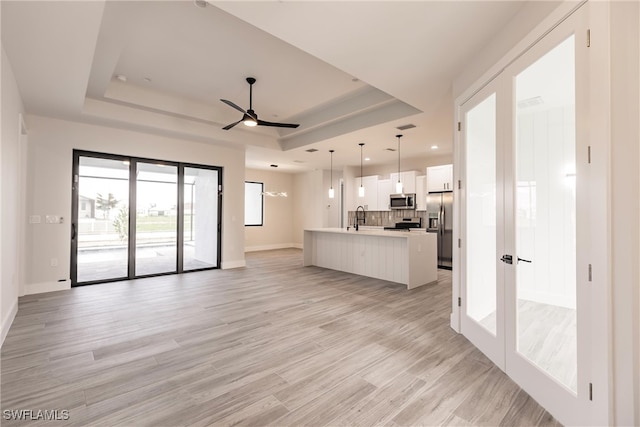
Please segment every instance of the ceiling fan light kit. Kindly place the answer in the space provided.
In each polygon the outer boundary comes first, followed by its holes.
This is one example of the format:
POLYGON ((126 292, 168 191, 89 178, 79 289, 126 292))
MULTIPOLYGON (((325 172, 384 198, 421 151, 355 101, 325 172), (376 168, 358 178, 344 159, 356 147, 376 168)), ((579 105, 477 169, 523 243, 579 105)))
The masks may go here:
POLYGON ((286 128, 295 128, 299 127, 299 124, 269 122, 258 119, 258 116, 252 108, 252 89, 253 85, 257 80, 251 76, 245 79, 250 86, 250 92, 249 109, 246 111, 231 101, 223 99, 220 99, 222 102, 243 113, 243 118, 222 128, 225 130, 229 130, 241 122, 250 127, 259 126, 281 127, 286 128))

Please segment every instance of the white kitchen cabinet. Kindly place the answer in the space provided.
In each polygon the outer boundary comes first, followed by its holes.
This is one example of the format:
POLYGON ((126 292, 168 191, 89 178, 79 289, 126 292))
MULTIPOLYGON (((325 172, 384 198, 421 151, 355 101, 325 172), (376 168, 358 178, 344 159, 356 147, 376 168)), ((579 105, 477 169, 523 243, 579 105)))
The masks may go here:
POLYGON ((421 175, 416 177, 416 211, 426 211, 426 196, 427 192, 426 187, 426 175, 421 175))
POLYGON ((432 192, 453 191, 453 164, 444 165, 431 167, 426 167, 427 192, 432 192))
MULTIPOLYGON (((404 193, 416 193, 416 181, 417 171, 404 171, 400 173, 400 179, 403 185, 403 189, 404 193)), ((390 188, 391 194, 397 194, 396 186, 398 179, 398 173, 390 173, 390 188)))
POLYGON ((377 211, 389 211, 390 198, 391 190, 390 182, 389 178, 384 180, 378 180, 378 206, 377 211))
POLYGON ((363 206, 367 210, 377 210, 378 206, 378 182, 379 176, 377 175, 372 176, 358 177, 354 179, 354 196, 351 210, 355 210, 359 206, 363 206), (359 189, 362 182, 365 192, 364 197, 359 197, 359 189))

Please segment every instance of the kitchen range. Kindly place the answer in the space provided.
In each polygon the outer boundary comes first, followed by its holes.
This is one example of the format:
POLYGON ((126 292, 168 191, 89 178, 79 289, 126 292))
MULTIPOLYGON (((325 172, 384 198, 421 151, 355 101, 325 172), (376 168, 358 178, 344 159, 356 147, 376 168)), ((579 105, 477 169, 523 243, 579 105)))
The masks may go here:
POLYGON ((403 218, 402 221, 398 222, 393 226, 388 226, 384 227, 384 230, 392 230, 403 231, 401 230, 409 231, 412 229, 417 229, 422 228, 422 218, 418 217, 413 218, 403 218))

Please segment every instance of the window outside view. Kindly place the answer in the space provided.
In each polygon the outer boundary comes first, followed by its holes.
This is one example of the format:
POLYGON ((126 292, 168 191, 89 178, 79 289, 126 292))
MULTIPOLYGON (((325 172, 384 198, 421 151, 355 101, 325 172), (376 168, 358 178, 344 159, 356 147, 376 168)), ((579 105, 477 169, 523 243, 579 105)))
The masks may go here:
MULTIPOLYGON (((128 277, 128 248, 130 236, 129 225, 129 161, 89 157, 80 157, 78 191, 78 228, 77 279, 79 283, 128 277)), ((177 192, 178 168, 174 166, 136 162, 135 203, 136 225, 135 234, 135 277, 177 271, 178 196, 177 192)), ((218 248, 218 170, 184 167, 183 258, 184 270, 216 267, 218 248)))

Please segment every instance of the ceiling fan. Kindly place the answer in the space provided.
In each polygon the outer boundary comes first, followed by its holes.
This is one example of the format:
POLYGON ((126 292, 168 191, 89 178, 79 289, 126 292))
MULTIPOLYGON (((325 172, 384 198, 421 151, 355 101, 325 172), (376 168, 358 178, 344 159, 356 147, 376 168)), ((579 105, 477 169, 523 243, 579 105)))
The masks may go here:
POLYGON ((250 84, 250 98, 249 109, 246 111, 234 103, 228 100, 219 99, 224 103, 243 113, 243 117, 238 121, 223 127, 224 130, 229 130, 241 122, 243 122, 247 126, 257 126, 255 125, 288 128, 296 128, 300 125, 298 124, 280 123, 270 122, 258 119, 258 116, 252 108, 252 87, 256 80, 254 77, 249 77, 245 79, 250 84))

